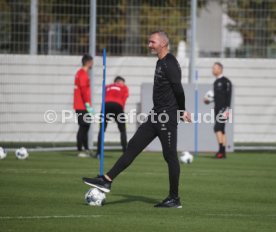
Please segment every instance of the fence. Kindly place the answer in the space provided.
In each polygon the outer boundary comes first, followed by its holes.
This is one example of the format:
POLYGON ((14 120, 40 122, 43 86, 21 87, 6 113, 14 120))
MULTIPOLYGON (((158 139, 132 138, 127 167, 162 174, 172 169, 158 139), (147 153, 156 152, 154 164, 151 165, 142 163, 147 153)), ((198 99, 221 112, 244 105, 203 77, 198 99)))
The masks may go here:
MULTIPOLYGON (((148 54, 147 43, 148 34, 153 30, 160 29, 167 31, 171 38, 171 51, 176 54, 178 46, 181 41, 186 42, 186 52, 189 53, 191 19, 190 15, 191 1, 179 0, 167 0, 163 1, 149 0, 113 0, 97 1, 97 16, 90 13, 90 3, 96 0, 55 0, 0 0, 0 53, 17 54, 28 54, 32 45, 36 48, 38 54, 75 55, 81 55, 89 50, 89 26, 90 18, 97 21, 96 40, 96 51, 98 55, 105 46, 109 55, 143 56, 148 54), (37 40, 37 44, 30 43, 37 40)), ((276 50, 275 32, 276 10, 276 4, 274 0, 256 0, 244 1, 236 0, 230 1, 198 0, 197 21, 198 34, 197 39, 198 53, 199 57, 233 57, 256 58, 275 58, 276 50)))

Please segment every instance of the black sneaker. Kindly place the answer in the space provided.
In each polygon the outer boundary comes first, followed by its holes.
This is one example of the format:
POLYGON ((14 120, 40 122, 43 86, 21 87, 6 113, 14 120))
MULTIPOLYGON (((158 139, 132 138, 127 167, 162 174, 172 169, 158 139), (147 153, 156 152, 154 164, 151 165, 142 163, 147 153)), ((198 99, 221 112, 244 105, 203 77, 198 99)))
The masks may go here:
POLYGON ((180 202, 180 198, 167 197, 166 199, 165 199, 161 202, 155 205, 154 207, 159 208, 182 208, 182 206, 180 202))
POLYGON ((111 189, 111 183, 113 182, 106 180, 107 179, 103 176, 98 176, 94 178, 90 178, 84 177, 82 178, 84 183, 88 185, 96 188, 106 193, 109 193, 111 189))

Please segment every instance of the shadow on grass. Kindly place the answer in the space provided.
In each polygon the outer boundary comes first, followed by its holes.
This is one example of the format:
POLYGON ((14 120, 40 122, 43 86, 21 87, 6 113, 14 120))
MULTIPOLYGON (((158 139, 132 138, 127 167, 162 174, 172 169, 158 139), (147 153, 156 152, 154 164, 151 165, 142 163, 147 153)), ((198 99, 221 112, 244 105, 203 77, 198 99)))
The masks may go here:
MULTIPOLYGON (((64 152, 60 153, 64 156, 69 157, 75 157, 81 159, 87 159, 88 158, 86 158, 82 158, 78 157, 78 153, 77 151, 75 152, 64 152)), ((109 158, 107 159, 112 158, 112 155, 108 155, 108 154, 106 155, 105 153, 104 158, 109 158)), ((89 158, 88 159, 90 158, 90 159, 95 160, 100 160, 93 157, 87 157, 89 158)))
POLYGON ((198 157, 205 159, 215 159, 214 156, 214 154, 207 154, 209 155, 204 155, 198 157))
POLYGON ((126 194, 113 194, 119 196, 125 198, 120 200, 109 202, 107 202, 106 205, 118 204, 134 202, 143 202, 149 204, 155 204, 159 202, 155 199, 143 196, 139 196, 126 194))

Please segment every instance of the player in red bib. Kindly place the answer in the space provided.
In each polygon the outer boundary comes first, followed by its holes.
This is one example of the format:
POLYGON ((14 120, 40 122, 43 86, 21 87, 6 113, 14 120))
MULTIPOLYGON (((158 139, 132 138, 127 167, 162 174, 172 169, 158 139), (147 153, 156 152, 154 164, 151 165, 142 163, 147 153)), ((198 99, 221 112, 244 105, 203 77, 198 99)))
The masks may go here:
MULTIPOLYGON (((124 110, 126 101, 129 95, 129 91, 127 86, 125 84, 125 79, 120 76, 118 76, 114 79, 114 83, 110 84, 106 86, 105 108, 104 129, 105 131, 107 126, 108 121, 112 118, 114 118, 116 123, 117 123, 120 134, 121 143, 123 152, 126 150, 127 142, 126 127, 125 123, 124 110), (120 115, 119 117, 117 116, 120 115)), ((100 130, 98 136, 97 154, 96 157, 99 157, 100 152, 101 136, 101 128, 103 125, 101 122, 100 126, 100 130)))
POLYGON ((95 112, 94 111, 91 105, 91 97, 90 82, 88 72, 92 68, 93 64, 93 59, 90 55, 86 54, 82 57, 82 66, 77 72, 75 76, 74 99, 74 108, 77 114, 78 119, 79 129, 77 135, 77 147, 79 152, 78 157, 89 157, 90 155, 88 144, 88 133, 90 126, 90 114, 95 112), (82 151, 84 146, 85 152, 82 151))

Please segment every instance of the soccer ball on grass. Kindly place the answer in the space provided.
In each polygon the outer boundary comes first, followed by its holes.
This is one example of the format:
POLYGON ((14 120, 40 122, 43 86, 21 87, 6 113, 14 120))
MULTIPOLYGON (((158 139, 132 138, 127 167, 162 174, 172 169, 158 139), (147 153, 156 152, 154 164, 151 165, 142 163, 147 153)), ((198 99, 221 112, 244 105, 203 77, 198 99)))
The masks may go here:
POLYGON ((193 156, 190 152, 186 151, 185 151, 181 153, 180 160, 182 163, 189 164, 193 162, 193 156))
POLYGON ((0 147, 0 160, 5 159, 7 157, 7 153, 4 148, 0 147))
POLYGON ((85 201, 88 205, 93 206, 103 206, 105 202, 106 197, 105 193, 104 193, 98 189, 96 188, 90 188, 85 195, 85 201))
POLYGON ((28 158, 29 156, 27 149, 23 147, 20 148, 15 151, 15 155, 17 159, 22 160, 24 160, 28 158))

